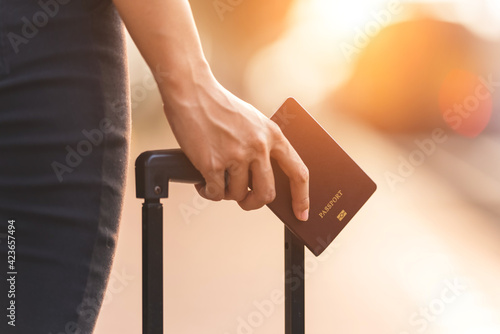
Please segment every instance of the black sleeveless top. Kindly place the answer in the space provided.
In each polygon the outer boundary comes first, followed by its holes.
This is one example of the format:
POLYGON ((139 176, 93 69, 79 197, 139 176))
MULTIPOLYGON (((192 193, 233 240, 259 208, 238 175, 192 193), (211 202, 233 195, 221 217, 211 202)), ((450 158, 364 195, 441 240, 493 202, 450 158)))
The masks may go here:
POLYGON ((121 210, 126 167, 128 157, 129 109, 123 25, 111 1, 57 0, 0 0, 0 268, 1 313, 0 333, 91 333, 100 307, 115 247, 117 228, 121 210), (15 261, 12 275, 5 270, 9 253, 8 225, 15 225, 15 261), (15 296, 7 298, 7 290, 14 288, 15 296), (7 283, 11 275, 15 284, 7 283), (15 304, 14 311, 6 309, 15 304))

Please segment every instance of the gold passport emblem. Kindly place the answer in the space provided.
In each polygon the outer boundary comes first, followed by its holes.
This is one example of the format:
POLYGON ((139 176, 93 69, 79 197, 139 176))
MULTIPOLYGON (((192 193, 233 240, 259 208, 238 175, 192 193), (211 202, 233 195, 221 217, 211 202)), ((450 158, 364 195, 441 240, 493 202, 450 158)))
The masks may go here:
POLYGON ((340 221, 344 220, 343 219, 347 214, 345 210, 342 210, 337 217, 338 220, 340 221))

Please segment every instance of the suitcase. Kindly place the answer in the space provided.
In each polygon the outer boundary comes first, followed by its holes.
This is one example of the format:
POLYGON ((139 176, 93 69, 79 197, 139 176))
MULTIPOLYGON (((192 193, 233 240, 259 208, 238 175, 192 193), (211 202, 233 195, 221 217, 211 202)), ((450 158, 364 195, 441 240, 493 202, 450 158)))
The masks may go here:
MULTIPOLYGON (((136 197, 144 200, 142 211, 142 278, 143 334, 164 334, 163 323, 163 208, 160 199, 169 197, 168 186, 170 181, 176 182, 193 183, 204 182, 203 178, 180 149, 145 151, 136 159, 135 167, 136 179, 136 197)), ((284 226, 284 255, 285 285, 284 289, 285 299, 285 334, 305 334, 304 299, 304 244, 284 226)))

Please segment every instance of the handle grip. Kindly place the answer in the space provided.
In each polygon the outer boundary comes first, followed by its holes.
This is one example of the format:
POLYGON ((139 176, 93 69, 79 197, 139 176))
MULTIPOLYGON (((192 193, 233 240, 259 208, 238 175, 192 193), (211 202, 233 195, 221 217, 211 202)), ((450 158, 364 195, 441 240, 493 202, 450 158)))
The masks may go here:
POLYGON ((170 149, 164 150, 147 151, 140 154, 135 163, 136 183, 136 198, 153 199, 168 198, 168 187, 169 181, 191 183, 200 183, 205 181, 200 172, 196 169, 186 156, 181 149, 170 149))

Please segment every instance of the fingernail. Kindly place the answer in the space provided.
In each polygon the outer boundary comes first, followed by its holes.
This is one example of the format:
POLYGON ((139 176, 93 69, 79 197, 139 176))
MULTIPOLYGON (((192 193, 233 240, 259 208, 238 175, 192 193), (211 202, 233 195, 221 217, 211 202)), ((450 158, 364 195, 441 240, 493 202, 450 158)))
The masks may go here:
POLYGON ((299 219, 302 221, 307 221, 309 217, 309 210, 307 209, 303 211, 300 215, 299 219))

